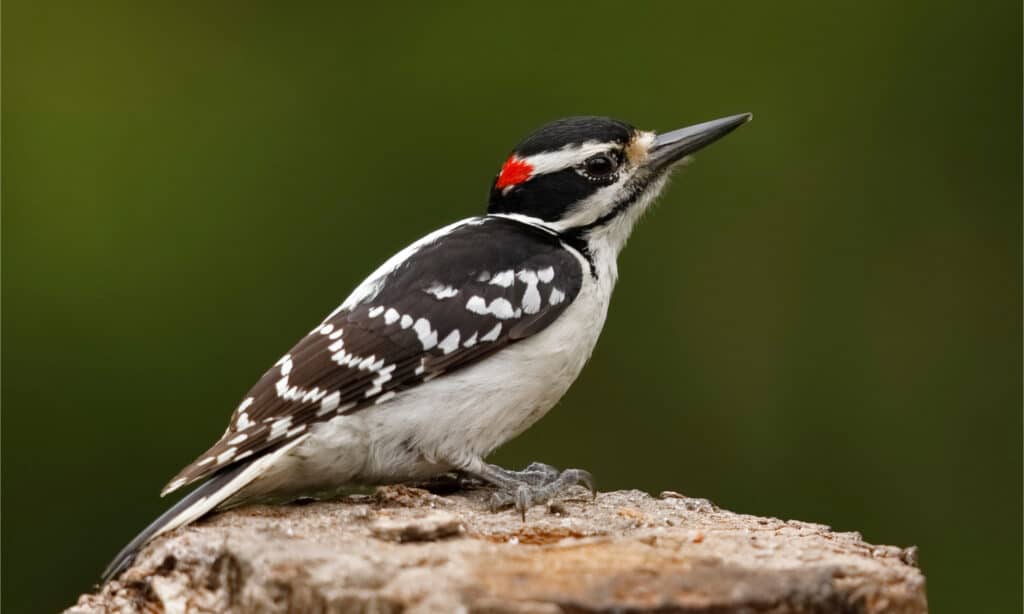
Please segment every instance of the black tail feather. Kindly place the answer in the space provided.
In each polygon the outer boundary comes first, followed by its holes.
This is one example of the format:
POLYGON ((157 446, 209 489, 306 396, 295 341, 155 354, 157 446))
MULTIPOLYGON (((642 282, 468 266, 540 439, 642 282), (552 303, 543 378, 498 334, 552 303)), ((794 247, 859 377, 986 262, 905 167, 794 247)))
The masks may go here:
POLYGON ((142 531, 127 545, 120 551, 102 573, 102 584, 116 577, 131 565, 141 548, 156 534, 181 513, 204 498, 211 495, 239 475, 246 465, 238 464, 213 476, 188 494, 162 514, 142 531))

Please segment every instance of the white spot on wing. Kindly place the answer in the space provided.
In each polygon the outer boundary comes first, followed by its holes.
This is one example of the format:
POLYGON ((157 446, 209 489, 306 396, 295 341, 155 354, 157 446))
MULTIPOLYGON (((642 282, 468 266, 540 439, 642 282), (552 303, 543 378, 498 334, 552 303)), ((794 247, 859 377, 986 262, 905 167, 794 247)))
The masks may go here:
POLYGON ((501 331, 502 326, 501 323, 498 323, 486 334, 479 339, 482 341, 493 341, 497 339, 501 331))
POLYGON ((237 452, 237 447, 231 447, 224 451, 224 452, 217 456, 217 463, 222 464, 229 461, 234 457, 237 452))
POLYGON ((227 442, 230 445, 236 445, 245 441, 248 437, 248 435, 244 433, 240 433, 240 434, 233 438, 227 442))
POLYGON ((550 295, 549 300, 550 305, 557 305, 561 303, 565 298, 565 294, 561 290, 557 288, 553 288, 550 295))
POLYGON ((481 296, 472 296, 467 302, 466 309, 472 312, 484 315, 488 313, 487 303, 481 296))
POLYGON ((523 282, 529 284, 535 284, 538 279, 536 272, 528 269, 524 269, 518 272, 517 277, 523 282))
POLYGON ((392 398, 397 394, 393 391, 388 391, 377 398, 374 402, 376 404, 380 404, 386 402, 392 398))
POLYGON ((424 350, 428 350, 437 345, 437 332, 431 329, 429 321, 424 318, 420 318, 416 320, 413 329, 416 332, 424 350))
POLYGON ((436 283, 423 291, 434 296, 439 300, 442 300, 453 297, 459 294, 460 291, 451 286, 444 285, 439 283, 436 283))
POLYGON ((331 359, 335 362, 342 366, 345 366, 349 364, 350 359, 357 358, 352 355, 348 354, 345 350, 338 348, 336 352, 332 355, 331 359))
POLYGON ((272 440, 285 435, 287 431, 290 427, 292 418, 289 416, 276 420, 271 426, 271 430, 268 436, 268 440, 272 440))
POLYGON ((511 286, 514 278, 514 274, 512 270, 508 270, 496 273, 489 283, 495 285, 507 288, 511 286))
POLYGON ((531 285, 527 289, 522 299, 522 311, 528 314, 533 314, 539 312, 541 305, 541 296, 535 285, 531 285))
POLYGON ((326 391, 323 391, 316 387, 314 387, 302 395, 302 402, 319 401, 326 393, 326 391))
POLYGON ((463 347, 468 348, 474 346, 477 342, 477 334, 478 333, 474 332, 471 337, 466 340, 463 344, 463 347))
POLYGON ((365 397, 370 397, 381 392, 383 384, 391 380, 393 371, 395 370, 397 365, 394 363, 386 367, 382 368, 377 371, 377 375, 372 382, 372 386, 364 394, 365 397))
POLYGON ((384 312, 385 308, 382 306, 378 306, 371 308, 368 312, 368 316, 371 318, 377 318, 380 314, 384 312))
POLYGON ((442 350, 443 350, 444 354, 448 354, 457 349, 460 341, 460 333, 458 329, 454 329, 439 343, 437 347, 442 350))
POLYGON ((399 312, 393 308, 389 308, 385 313, 385 323, 388 325, 392 324, 400 318, 399 312))
POLYGON ((316 415, 321 416, 331 412, 337 409, 340 401, 340 391, 335 391, 324 397, 321 401, 320 407, 316 415))
POLYGON ((246 412, 242 411, 238 416, 235 423, 237 430, 243 430, 247 428, 253 424, 250 420, 246 412))
POLYGON ((320 334, 324 335, 328 335, 332 332, 334 327, 333 324, 324 324, 319 330, 320 334))
POLYGON ((402 315, 400 325, 402 329, 406 329, 410 327, 413 323, 413 319, 408 315, 402 315))
POLYGON ((554 276, 554 271, 553 267, 549 266, 545 268, 538 270, 537 273, 538 279, 543 283, 549 283, 553 280, 554 276))
POLYGON ((541 306, 541 297, 537 287, 539 278, 537 273, 531 270, 524 269, 518 272, 518 278, 527 285, 522 300, 522 309, 525 313, 530 314, 537 313, 541 306))
POLYGON ((379 370, 377 378, 374 379, 374 384, 380 384, 385 383, 391 379, 392 379, 392 374, 395 369, 397 365, 393 363, 393 364, 379 370))
POLYGON ((515 313, 510 302, 506 299, 501 297, 496 298, 488 305, 482 297, 474 296, 467 301, 466 310, 482 315, 490 314, 500 319, 507 319, 513 317, 515 313))
POLYGON ((496 317, 500 319, 505 319, 513 317, 514 311, 510 302, 506 299, 500 297, 494 299, 489 306, 489 311, 496 317))

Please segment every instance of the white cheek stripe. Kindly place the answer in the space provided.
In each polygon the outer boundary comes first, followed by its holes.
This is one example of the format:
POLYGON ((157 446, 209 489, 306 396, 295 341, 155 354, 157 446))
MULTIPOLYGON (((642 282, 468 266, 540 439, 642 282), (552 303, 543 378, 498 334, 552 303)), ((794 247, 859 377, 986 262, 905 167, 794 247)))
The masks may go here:
POLYGON ((600 188, 585 199, 575 204, 570 211, 568 216, 560 220, 549 222, 549 226, 560 232, 570 228, 585 226, 592 223, 612 210, 619 202, 618 198, 621 194, 623 185, 629 181, 631 174, 623 174, 616 183, 600 188))

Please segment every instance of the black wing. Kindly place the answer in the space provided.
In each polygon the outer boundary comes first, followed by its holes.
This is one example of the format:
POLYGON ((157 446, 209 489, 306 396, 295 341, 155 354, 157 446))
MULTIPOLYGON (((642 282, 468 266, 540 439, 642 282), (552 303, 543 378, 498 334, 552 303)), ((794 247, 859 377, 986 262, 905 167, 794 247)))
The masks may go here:
POLYGON ((177 475, 165 489, 165 494, 243 459, 268 452, 306 432, 310 425, 384 401, 404 390, 470 364, 539 331, 555 320, 579 293, 584 272, 580 256, 563 244, 559 237, 543 229, 499 216, 470 219, 425 243, 381 277, 364 282, 365 297, 344 304, 305 337, 259 380, 233 415, 230 426, 220 441, 177 475))

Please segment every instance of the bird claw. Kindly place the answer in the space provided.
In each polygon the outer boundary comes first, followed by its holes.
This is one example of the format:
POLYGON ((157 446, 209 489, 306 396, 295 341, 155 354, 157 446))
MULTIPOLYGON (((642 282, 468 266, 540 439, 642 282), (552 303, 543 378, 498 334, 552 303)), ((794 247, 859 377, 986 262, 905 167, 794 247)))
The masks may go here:
POLYGON ((493 512, 512 506, 525 522, 527 510, 535 505, 548 504, 557 496, 563 494, 574 486, 583 486, 590 491, 592 499, 596 498, 597 492, 593 476, 587 471, 579 469, 567 469, 560 472, 552 466, 541 463, 532 463, 524 471, 508 473, 517 481, 512 485, 497 491, 491 496, 490 507, 493 512))

